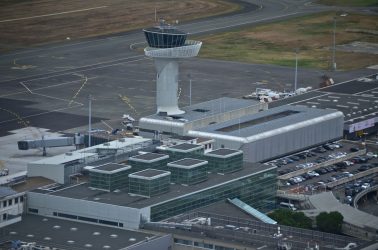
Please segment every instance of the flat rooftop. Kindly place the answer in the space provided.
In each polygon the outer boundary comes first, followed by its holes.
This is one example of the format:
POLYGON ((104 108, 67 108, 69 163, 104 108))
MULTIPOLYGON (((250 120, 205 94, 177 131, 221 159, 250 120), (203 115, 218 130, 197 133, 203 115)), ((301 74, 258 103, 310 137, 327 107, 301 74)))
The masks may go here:
POLYGON ((196 150, 203 147, 202 145, 195 144, 183 143, 181 144, 180 144, 168 147, 167 150, 178 151, 186 151, 190 152, 191 151, 196 150))
POLYGON ((123 164, 109 163, 94 168, 91 170, 100 170, 106 172, 112 172, 118 170, 124 170, 129 169, 132 167, 123 164))
POLYGON ((104 192, 100 190, 91 190, 88 183, 84 183, 82 184, 64 188, 60 190, 50 192, 37 189, 30 192, 42 193, 57 196, 92 201, 116 205, 137 208, 142 208, 150 206, 176 198, 182 196, 197 192, 206 188, 217 186, 229 181, 242 178, 259 173, 260 172, 268 170, 275 169, 275 167, 268 167, 265 165, 257 163, 252 163, 244 162, 244 167, 242 170, 223 175, 212 173, 208 175, 208 180, 191 186, 184 186, 177 184, 172 184, 169 192, 156 196, 150 198, 146 198, 128 195, 128 189, 121 189, 120 192, 104 192))
POLYGON ((35 242, 39 245, 49 246, 61 249, 105 249, 105 246, 109 246, 109 249, 121 249, 145 240, 146 237, 151 237, 154 235, 139 232, 96 225, 46 217, 33 215, 28 214, 28 215, 22 217, 22 221, 8 226, 2 229, 1 241, 16 240, 20 240, 26 242, 35 242), (38 225, 38 229, 36 229, 36 225, 38 225))
POLYGON ((128 158, 130 159, 127 160, 132 161, 141 161, 139 160, 146 161, 156 161, 164 159, 169 158, 169 156, 164 154, 150 153, 145 153, 147 154, 142 154, 128 158))
POLYGON ((17 194, 17 192, 11 188, 9 187, 0 187, 0 199, 5 197, 8 196, 12 195, 17 194))
POLYGON ((204 155, 215 156, 224 156, 228 157, 233 156, 238 154, 242 154, 243 152, 239 150, 228 149, 224 148, 220 148, 209 152, 204 155))
MULTIPOLYGON (((186 122, 186 121, 190 122, 202 119, 207 116, 213 115, 217 115, 222 113, 240 109, 245 108, 251 106, 260 105, 259 101, 255 100, 249 100, 241 99, 226 97, 221 98, 212 100, 204 102, 181 108, 186 113, 176 116, 171 116, 176 121, 186 122)), ((157 114, 146 117, 159 120, 167 120, 165 116, 160 116, 157 114)))
POLYGON ((378 80, 376 79, 377 73, 366 78, 362 78, 340 83, 312 91, 299 95, 275 101, 269 103, 269 108, 285 105, 303 105, 309 107, 314 107, 324 109, 334 109, 343 112, 345 116, 345 123, 350 124, 365 120, 372 118, 378 117, 378 80))
POLYGON ((151 169, 147 169, 145 170, 144 170, 130 174, 129 177, 133 177, 136 178, 141 177, 145 177, 142 179, 154 179, 169 175, 170 173, 171 172, 161 170, 151 169))
POLYGON ((174 162, 168 163, 169 168, 170 167, 173 167, 189 169, 197 167, 204 165, 205 165, 209 162, 202 160, 195 159, 189 158, 185 158, 174 162))
POLYGON ((194 131, 194 133, 199 130, 199 134, 204 136, 212 134, 228 135, 230 136, 243 138, 258 135, 267 132, 271 132, 275 130, 280 129, 286 126, 291 126, 315 119, 328 116, 337 117, 342 117, 342 114, 336 110, 330 109, 325 110, 316 108, 311 108, 304 106, 294 106, 287 105, 283 106, 280 106, 254 114, 244 116, 239 119, 235 119, 221 123, 211 125, 194 131))

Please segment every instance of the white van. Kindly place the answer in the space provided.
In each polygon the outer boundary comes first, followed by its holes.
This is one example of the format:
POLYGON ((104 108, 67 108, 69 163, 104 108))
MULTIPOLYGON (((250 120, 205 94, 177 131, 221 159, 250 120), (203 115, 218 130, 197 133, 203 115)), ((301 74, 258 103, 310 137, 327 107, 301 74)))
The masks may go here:
POLYGON ((293 211, 296 211, 297 209, 293 204, 284 202, 280 202, 280 204, 279 204, 281 208, 285 208, 289 209, 293 211))

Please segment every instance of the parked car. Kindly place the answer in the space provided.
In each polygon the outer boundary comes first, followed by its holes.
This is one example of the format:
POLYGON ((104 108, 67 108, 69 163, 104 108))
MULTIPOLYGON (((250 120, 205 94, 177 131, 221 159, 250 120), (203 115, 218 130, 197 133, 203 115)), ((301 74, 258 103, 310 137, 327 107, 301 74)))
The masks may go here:
POLYGON ((370 184, 368 183, 363 183, 361 186, 362 189, 366 189, 370 187, 370 184))
POLYGON ((352 152, 356 152, 360 150, 358 147, 351 147, 350 150, 352 152))
POLYGON ((357 170, 361 172, 368 170, 371 168, 371 165, 361 165, 357 170))
POLYGON ((372 158, 377 158, 378 156, 376 153, 371 152, 367 152, 366 154, 367 158, 371 159, 372 158))
POLYGON ((306 173, 312 177, 316 177, 319 176, 319 173, 318 173, 314 171, 310 171, 306 173))

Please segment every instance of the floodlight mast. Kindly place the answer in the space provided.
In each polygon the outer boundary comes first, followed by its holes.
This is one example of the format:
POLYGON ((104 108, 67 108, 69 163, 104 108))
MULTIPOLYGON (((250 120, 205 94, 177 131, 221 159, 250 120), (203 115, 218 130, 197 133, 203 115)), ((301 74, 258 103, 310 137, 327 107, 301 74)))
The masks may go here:
POLYGON ((178 91, 179 68, 178 64, 178 60, 182 58, 188 58, 197 56, 203 42, 198 41, 186 40, 187 36, 187 33, 181 31, 172 26, 165 23, 162 19, 159 26, 148 28, 143 30, 149 46, 143 50, 146 56, 154 58, 154 62, 157 73, 156 86, 157 93, 156 96, 157 114, 178 115, 186 113, 178 108, 178 99, 177 95, 178 91))

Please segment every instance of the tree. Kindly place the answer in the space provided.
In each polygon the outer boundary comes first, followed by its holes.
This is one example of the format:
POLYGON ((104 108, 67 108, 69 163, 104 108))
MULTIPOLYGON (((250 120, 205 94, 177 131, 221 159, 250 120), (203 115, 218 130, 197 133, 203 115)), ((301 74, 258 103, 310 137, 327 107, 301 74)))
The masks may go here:
POLYGON ((325 212, 321 212, 316 218, 316 224, 319 230, 325 232, 341 234, 341 231, 343 221, 343 217, 342 214, 336 211, 334 211, 329 213, 325 212))
POLYGON ((313 228, 312 227, 312 222, 310 218, 306 217, 304 213, 302 212, 294 212, 288 209, 278 209, 273 212, 269 214, 269 217, 278 222, 279 224, 284 225, 302 228, 309 229, 313 228))

